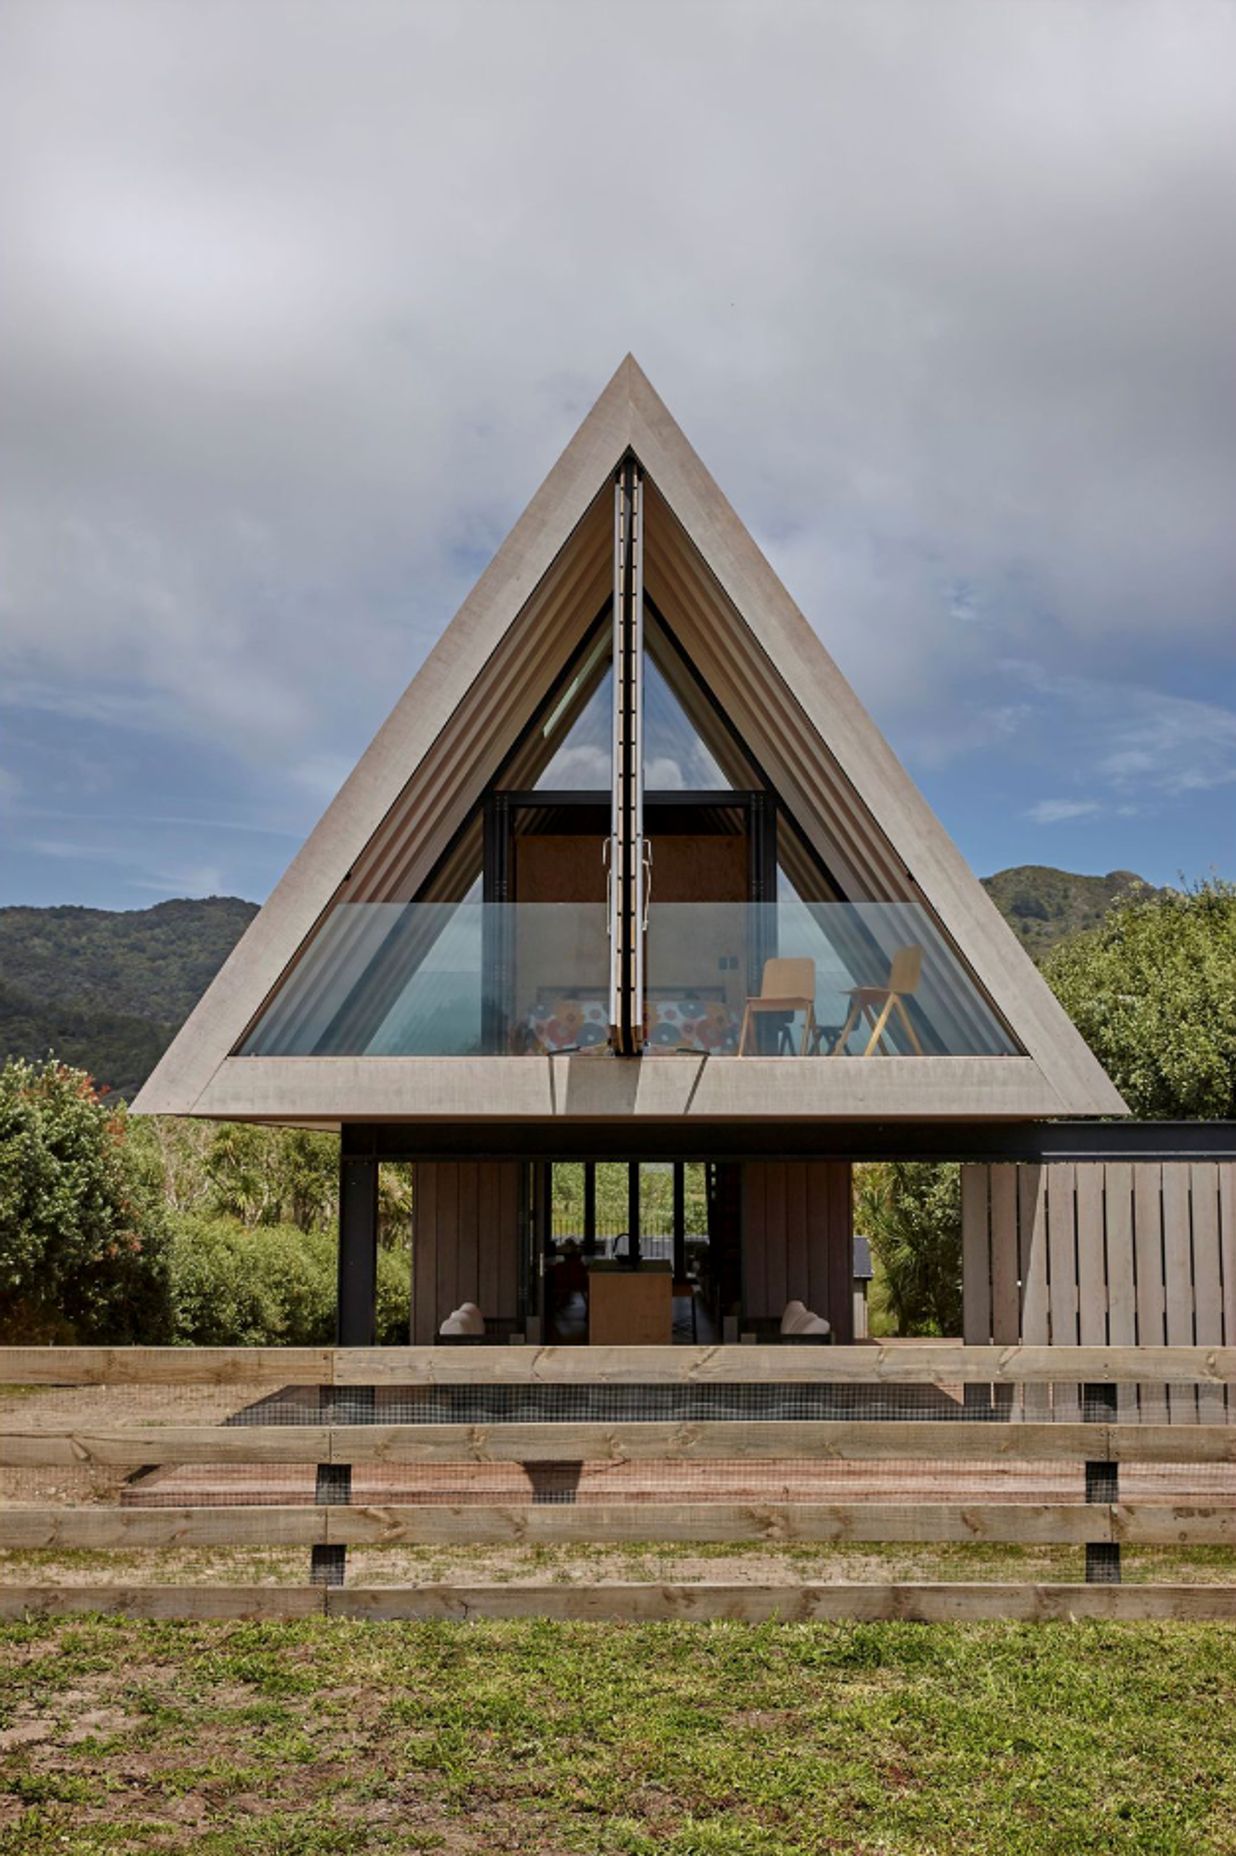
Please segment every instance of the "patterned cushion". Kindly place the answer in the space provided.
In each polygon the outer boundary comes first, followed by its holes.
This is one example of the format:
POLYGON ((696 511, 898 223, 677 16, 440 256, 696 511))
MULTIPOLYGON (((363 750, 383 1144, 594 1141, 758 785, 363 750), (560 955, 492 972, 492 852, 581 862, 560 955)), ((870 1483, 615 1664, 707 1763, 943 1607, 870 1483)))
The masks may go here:
POLYGON ((724 1001, 685 996, 647 1002, 647 1035, 651 1052, 685 1048, 720 1054, 732 1053, 737 1047, 738 1026, 733 1014, 724 1001))
POLYGON ((534 1052, 550 1053, 569 1048, 585 1049, 605 1045, 608 1035, 607 1003, 603 1000, 558 999, 539 1002, 526 1021, 527 1048, 534 1052))
MULTIPOLYGON (((737 1047, 738 1026, 733 1014, 723 1001, 686 996, 649 1001, 647 1008, 648 1054, 668 1054, 683 1048, 720 1054, 731 1054, 737 1047)), ((532 1052, 550 1053, 574 1048, 587 1049, 605 1045, 608 1036, 607 1007, 605 1000, 564 998, 539 1002, 523 1025, 525 1047, 532 1052)))

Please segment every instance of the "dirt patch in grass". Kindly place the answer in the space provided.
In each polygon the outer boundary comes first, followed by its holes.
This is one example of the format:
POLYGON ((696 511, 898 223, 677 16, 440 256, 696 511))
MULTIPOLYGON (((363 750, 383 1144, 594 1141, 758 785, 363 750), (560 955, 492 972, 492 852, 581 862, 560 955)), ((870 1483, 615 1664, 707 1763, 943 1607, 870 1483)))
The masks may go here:
POLYGON ((538 1856, 1022 1856, 1219 1856, 1236 1848, 1236 1759, 1230 1727, 1236 1696, 1236 1629, 1224 1626, 1096 1625, 745 1625, 405 1624, 316 1620, 292 1624, 147 1624, 85 1618, 4 1626, 0 1635, 0 1851, 5 1856, 91 1856, 100 1851, 317 1856, 346 1851, 536 1852, 538 1856))

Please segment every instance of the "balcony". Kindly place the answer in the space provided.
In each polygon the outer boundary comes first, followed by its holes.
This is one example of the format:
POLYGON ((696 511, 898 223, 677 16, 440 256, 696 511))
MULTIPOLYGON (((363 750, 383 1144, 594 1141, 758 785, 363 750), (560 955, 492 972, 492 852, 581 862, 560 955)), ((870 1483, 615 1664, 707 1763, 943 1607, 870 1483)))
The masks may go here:
MULTIPOLYGON (((1018 1049, 926 912, 916 903, 795 903, 660 903, 648 909, 645 998, 648 1058, 691 1054, 738 1060, 757 1056, 826 1061, 917 1055, 1016 1055, 1018 1049)), ((487 903, 344 904, 335 909, 244 1040, 238 1055, 422 1057, 607 1053, 608 946, 604 905, 588 903, 487 903)))

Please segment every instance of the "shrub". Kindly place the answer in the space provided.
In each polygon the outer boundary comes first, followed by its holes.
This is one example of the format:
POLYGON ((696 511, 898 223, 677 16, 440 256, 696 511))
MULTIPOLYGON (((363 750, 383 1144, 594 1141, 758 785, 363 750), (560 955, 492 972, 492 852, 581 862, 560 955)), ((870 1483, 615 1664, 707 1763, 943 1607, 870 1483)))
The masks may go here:
POLYGON ((86 1074, 51 1061, 37 1064, 15 1059, 0 1069, 0 1334, 11 1343, 50 1341, 115 1344, 163 1342, 171 1329, 166 1222, 160 1171, 133 1140, 124 1107, 101 1097, 86 1074))
POLYGON ((904 1335, 960 1335, 962 1320, 962 1264, 959 1167, 953 1164, 881 1162, 856 1169, 855 1223, 869 1238, 874 1260, 873 1329, 904 1335))
MULTIPOLYGON (((171 1283, 177 1341, 199 1345, 323 1345, 335 1340, 337 1239, 326 1231, 306 1232, 292 1225, 247 1226, 232 1218, 189 1215, 175 1219, 171 1252, 171 1283)), ((407 1343, 410 1281, 408 1251, 378 1248, 378 1344, 407 1343)))
POLYGON ((1163 891, 1150 898, 1116 902, 1098 928, 1061 944, 1046 957, 1043 970, 1048 981, 1135 1114, 1146 1117, 1231 1117, 1236 1114, 1236 885, 1214 879, 1187 891, 1163 891))

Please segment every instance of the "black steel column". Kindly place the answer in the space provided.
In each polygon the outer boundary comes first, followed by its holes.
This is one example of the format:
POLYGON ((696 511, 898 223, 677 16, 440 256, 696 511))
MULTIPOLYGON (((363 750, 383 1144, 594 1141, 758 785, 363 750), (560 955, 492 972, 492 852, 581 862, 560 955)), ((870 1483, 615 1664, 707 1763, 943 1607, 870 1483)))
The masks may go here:
POLYGON ((590 1256, 595 1254, 597 1238, 596 1225, 596 1162, 586 1161, 583 1166, 583 1253, 590 1256))
MULTIPOLYGON (((1085 1464, 1085 1495, 1087 1503, 1115 1504, 1119 1499, 1119 1480, 1118 1463, 1109 1454, 1102 1459, 1087 1460, 1085 1464)), ((1121 1583, 1121 1550, 1119 1542, 1093 1542, 1086 1544, 1085 1578, 1087 1583, 1121 1583)), ((1117 1386, 1105 1383, 1089 1383, 1082 1387, 1084 1421, 1110 1423, 1117 1417, 1117 1386)))
POLYGON ((640 1263, 642 1230, 641 1217, 641 1187, 640 1162, 628 1162, 628 1254, 632 1268, 640 1263))
POLYGON ((672 1268, 674 1278, 680 1282, 686 1278, 686 1229, 685 1163, 676 1160, 673 1164, 673 1255, 672 1268))
MULTIPOLYGON (((364 1347, 377 1345, 377 1318, 378 1161, 374 1156, 343 1153, 340 1160, 339 1233, 337 1272, 336 1344, 341 1347, 364 1347)), ((373 1415, 373 1387, 337 1388, 331 1386, 320 1389, 319 1410, 324 1424, 365 1422, 373 1415)), ((351 1497, 351 1465, 318 1464, 314 1498, 319 1505, 347 1504, 351 1497)), ((329 1544, 312 1547, 310 1577, 314 1584, 343 1585, 346 1571, 346 1546, 329 1544)))
POLYGON ((341 1160, 340 1175, 336 1342, 340 1346, 373 1346, 377 1344, 376 1298, 377 1294, 378 1161, 371 1156, 344 1156, 341 1160))

